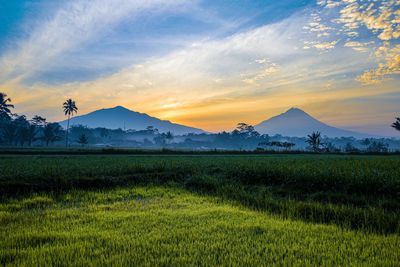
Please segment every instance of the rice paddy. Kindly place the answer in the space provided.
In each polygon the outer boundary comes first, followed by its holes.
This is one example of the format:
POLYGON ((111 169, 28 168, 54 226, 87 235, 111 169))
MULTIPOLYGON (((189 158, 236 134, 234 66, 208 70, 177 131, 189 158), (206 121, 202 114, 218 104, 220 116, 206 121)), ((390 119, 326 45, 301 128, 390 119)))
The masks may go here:
POLYGON ((0 156, 0 189, 2 194, 0 205, 0 265, 11 266, 208 266, 332 265, 395 266, 400 262, 399 210, 400 158, 395 156, 346 156, 314 155, 232 156, 224 155, 160 156, 106 155, 12 156, 0 156))

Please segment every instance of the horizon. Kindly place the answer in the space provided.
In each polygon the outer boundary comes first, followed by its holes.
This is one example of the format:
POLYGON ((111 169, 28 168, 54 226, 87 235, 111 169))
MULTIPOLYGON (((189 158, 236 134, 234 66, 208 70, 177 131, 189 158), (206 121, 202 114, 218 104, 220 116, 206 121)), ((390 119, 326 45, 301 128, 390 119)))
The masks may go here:
MULTIPOLYGON (((361 132, 354 131, 347 129, 337 127, 334 125, 329 125, 310 114, 306 111, 297 107, 290 107, 284 111, 267 118, 254 124, 248 124, 254 126, 260 125, 275 118, 285 115, 289 114, 291 111, 300 112, 300 113, 310 117, 315 120, 327 126, 336 128, 340 130, 354 132, 355 135, 359 134, 367 136, 369 135, 372 138, 399 138, 399 136, 393 135, 394 136, 377 135, 361 132)), ((77 114, 70 118, 72 124, 77 117, 85 117, 90 114, 100 112, 98 111, 121 109, 140 114, 149 116, 156 119, 160 119, 147 114, 136 110, 132 110, 120 105, 116 105, 118 106, 107 107, 96 110, 94 110, 84 114, 77 114)), ((187 127, 192 127, 205 132, 206 133, 211 134, 220 133, 224 131, 230 132, 236 129, 238 122, 229 129, 220 131, 207 131, 203 129, 194 127, 190 125, 177 124, 187 127)), ((136 131, 144 130, 144 128, 129 128, 126 130, 138 130, 136 131)), ((64 124, 68 121, 64 118, 63 120, 59 121, 59 123, 64 124)), ((168 120, 162 120, 167 121, 176 124, 176 122, 168 120)), ((324 136, 324 131, 320 133, 324 136)), ((80 125, 79 123, 72 125, 80 125)), ((310 129, 311 132, 315 129, 310 129)), ((104 123, 108 123, 105 120, 104 123)), ((281 132, 276 134, 282 134, 281 132)), ((295 137, 301 137, 296 135, 295 137)), ((86 124, 82 126, 87 126, 86 124)), ((152 126, 151 124, 147 126, 152 126)), ((93 128, 92 126, 88 128, 93 128)))
POLYGON ((16 112, 30 116, 42 115, 53 121, 65 120, 61 107, 64 100, 70 98, 76 100, 80 115, 111 106, 120 106, 164 120, 213 132, 231 130, 239 121, 254 125, 296 107, 329 125, 347 130, 375 135, 399 137, 399 132, 389 126, 400 114, 399 106, 400 94, 400 4, 390 0, 376 1, 335 1, 329 0, 283 1, 276 3, 261 1, 242 2, 184 1, 179 0, 161 1, 75 1, 25 0, 0 3, 1 16, 0 39, 0 92, 6 92, 12 99, 16 112))

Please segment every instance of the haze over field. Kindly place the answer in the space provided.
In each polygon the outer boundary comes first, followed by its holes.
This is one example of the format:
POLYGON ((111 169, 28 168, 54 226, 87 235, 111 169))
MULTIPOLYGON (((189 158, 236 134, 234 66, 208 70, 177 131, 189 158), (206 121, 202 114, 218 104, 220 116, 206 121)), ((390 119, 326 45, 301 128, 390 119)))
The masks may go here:
MULTIPOLYGON (((146 114, 133 111, 121 106, 98 110, 82 115, 73 117, 70 122, 70 126, 85 126, 91 128, 124 129, 144 130, 151 125, 160 132, 165 133, 169 131, 176 135, 180 135, 192 133, 198 134, 205 133, 203 130, 183 125, 176 124, 153 117, 146 114)), ((278 134, 291 137, 304 137, 313 132, 321 132, 324 136, 333 137, 345 137, 368 138, 373 136, 367 134, 345 130, 333 127, 317 120, 302 110, 297 108, 291 108, 285 112, 261 122, 255 126, 255 130, 261 134, 275 135, 278 134)), ((67 119, 59 123, 65 128, 67 127, 67 119)))
POLYGON ((305 110, 324 123, 348 130, 386 136, 400 136, 390 125, 399 114, 400 86, 400 2, 395 0, 332 0, 272 1, 148 0, 92 0, 55 1, 47 0, 22 0, 18 1, 1 1, 0 6, 0 91, 11 96, 19 114, 42 115, 51 121, 65 120, 59 106, 67 97, 76 100, 79 105, 79 115, 103 108, 121 105, 129 109, 142 112, 161 119, 213 132, 233 129, 237 122, 245 122, 254 125, 294 106, 305 110))

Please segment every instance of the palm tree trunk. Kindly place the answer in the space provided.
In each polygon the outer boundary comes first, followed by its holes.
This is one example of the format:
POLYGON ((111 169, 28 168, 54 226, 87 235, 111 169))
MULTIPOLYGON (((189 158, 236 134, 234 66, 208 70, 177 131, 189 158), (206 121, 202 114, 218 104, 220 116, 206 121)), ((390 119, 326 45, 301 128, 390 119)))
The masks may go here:
POLYGON ((68 137, 69 133, 69 128, 70 118, 70 114, 68 114, 67 130, 66 135, 66 147, 68 147, 68 139, 69 135, 68 137))

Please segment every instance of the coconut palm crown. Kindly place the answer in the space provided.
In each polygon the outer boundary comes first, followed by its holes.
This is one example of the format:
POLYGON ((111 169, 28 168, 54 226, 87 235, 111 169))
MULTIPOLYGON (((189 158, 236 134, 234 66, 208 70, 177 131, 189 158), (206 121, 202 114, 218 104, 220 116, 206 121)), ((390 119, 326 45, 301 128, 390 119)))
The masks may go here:
POLYGON ((78 109, 75 102, 71 99, 67 99, 63 104, 63 109, 64 113, 66 116, 68 115, 67 129, 66 134, 66 147, 68 147, 68 141, 69 127, 70 121, 71 115, 72 117, 74 113, 77 113, 78 109))
POLYGON ((13 115, 10 109, 15 107, 13 106, 15 105, 10 104, 11 100, 7 95, 8 94, 0 92, 0 118, 10 118, 12 114, 13 115))

